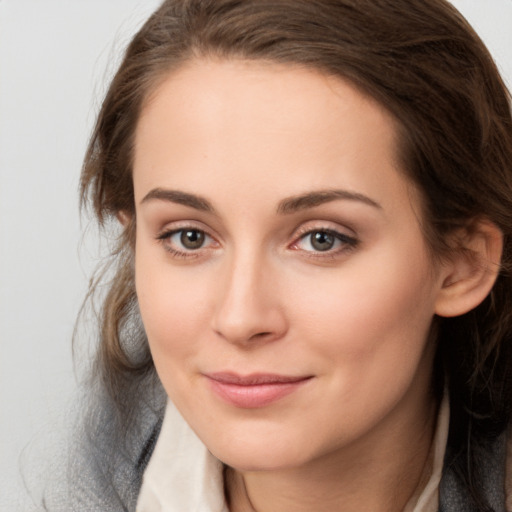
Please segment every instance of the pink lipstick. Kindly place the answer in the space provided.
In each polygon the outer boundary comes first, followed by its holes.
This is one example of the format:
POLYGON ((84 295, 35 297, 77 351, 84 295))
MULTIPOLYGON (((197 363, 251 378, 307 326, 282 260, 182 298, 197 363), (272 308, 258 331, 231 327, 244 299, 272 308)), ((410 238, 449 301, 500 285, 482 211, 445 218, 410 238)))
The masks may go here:
POLYGON ((270 404, 292 393, 311 379, 311 376, 305 376, 297 377, 272 374, 253 374, 245 376, 241 376, 230 372, 221 372, 217 373, 205 374, 211 388, 219 397, 228 403, 240 408, 260 408, 270 404))

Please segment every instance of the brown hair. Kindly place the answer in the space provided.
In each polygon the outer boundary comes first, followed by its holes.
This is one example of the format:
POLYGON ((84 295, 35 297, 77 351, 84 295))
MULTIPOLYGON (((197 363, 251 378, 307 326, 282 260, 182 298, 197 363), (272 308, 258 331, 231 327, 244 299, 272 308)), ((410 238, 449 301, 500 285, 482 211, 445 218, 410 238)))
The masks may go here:
MULTIPOLYGON (((437 381, 445 371, 449 378, 452 413, 452 440, 461 455, 456 460, 463 481, 472 483, 477 470, 472 466, 469 446, 485 435, 500 432, 509 420, 512 397, 512 282, 509 270, 512 266, 512 129, 509 94, 487 49, 462 16, 445 0, 215 0, 166 0, 135 36, 108 91, 86 155, 81 182, 82 202, 91 202, 101 225, 122 212, 134 215, 120 239, 115 258, 117 269, 102 308, 100 344, 96 365, 97 375, 120 412, 121 424, 135 415, 133 390, 155 373, 146 340, 139 323, 131 260, 135 218, 131 170, 135 127, 146 97, 164 76, 189 59, 204 57, 254 59, 302 65, 348 80, 386 107, 399 122, 401 166, 423 195, 425 234, 435 255, 446 253, 445 235, 482 217, 495 223, 505 235, 502 269, 490 296, 478 308, 458 318, 438 320, 437 381)), ((472 491, 478 501, 478 490, 473 484, 472 491)))

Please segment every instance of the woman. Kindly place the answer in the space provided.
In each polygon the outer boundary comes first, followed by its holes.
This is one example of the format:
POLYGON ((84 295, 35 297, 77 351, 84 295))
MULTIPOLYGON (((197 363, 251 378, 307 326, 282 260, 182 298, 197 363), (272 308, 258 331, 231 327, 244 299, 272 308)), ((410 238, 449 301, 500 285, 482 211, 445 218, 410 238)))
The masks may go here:
POLYGON ((276 511, 512 510, 506 443, 511 401, 511 333, 512 125, 508 93, 487 50, 462 17, 444 0, 256 0, 166 0, 133 40, 105 98, 81 174, 83 202, 91 201, 100 223, 119 222, 122 230, 113 264, 117 267, 102 308, 100 345, 94 371, 95 400, 88 415, 83 459, 70 478, 83 482, 70 494, 86 510, 185 510, 276 511))

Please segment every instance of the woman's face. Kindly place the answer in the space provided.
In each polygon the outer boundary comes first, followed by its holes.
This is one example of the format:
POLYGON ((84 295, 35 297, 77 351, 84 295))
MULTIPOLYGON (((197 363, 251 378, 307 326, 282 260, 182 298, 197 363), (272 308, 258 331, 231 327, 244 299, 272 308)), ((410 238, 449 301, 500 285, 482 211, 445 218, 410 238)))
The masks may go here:
POLYGON ((194 61, 168 76, 147 101, 137 128, 133 177, 136 203, 136 286, 140 309, 158 374, 171 400, 214 455, 238 469, 255 469, 296 467, 360 447, 369 447, 426 419, 433 351, 427 339, 442 281, 440 272, 432 266, 418 220, 420 209, 417 194, 397 167, 394 121, 380 106, 343 81, 297 67, 240 61, 194 61))

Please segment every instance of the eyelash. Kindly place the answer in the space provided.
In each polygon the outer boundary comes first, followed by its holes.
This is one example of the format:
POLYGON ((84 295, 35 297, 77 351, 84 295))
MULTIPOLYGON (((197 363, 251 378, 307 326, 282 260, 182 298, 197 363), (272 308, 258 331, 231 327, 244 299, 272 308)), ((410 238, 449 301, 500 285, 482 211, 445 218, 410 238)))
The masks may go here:
MULTIPOLYGON (((334 238, 334 243, 338 242, 341 246, 335 249, 329 248, 324 251, 320 250, 302 250, 308 257, 317 259, 324 258, 335 258, 341 254, 355 249, 360 242, 356 237, 328 228, 316 227, 318 228, 307 228, 297 234, 295 240, 289 247, 294 250, 301 250, 298 246, 299 244, 315 234, 320 234, 327 235, 334 238)), ((163 246, 165 250, 171 254, 175 259, 190 259, 199 257, 203 251, 211 249, 202 245, 196 249, 186 249, 182 250, 178 249, 170 243, 170 239, 175 235, 182 234, 188 231, 197 233, 205 237, 205 241, 210 239, 216 244, 215 239, 203 230, 192 226, 186 226, 176 229, 166 230, 158 234, 156 238, 163 246)))

